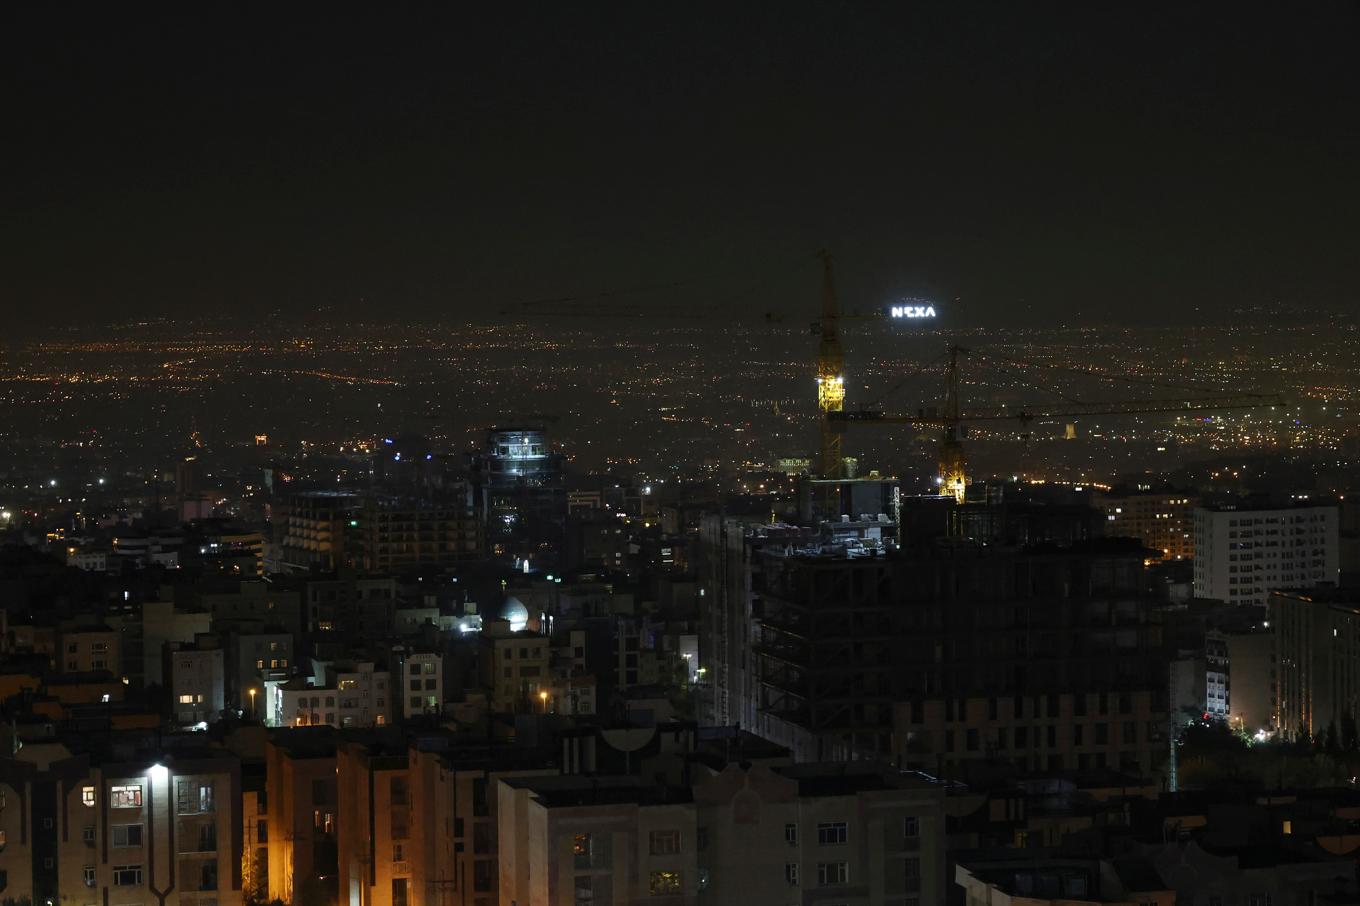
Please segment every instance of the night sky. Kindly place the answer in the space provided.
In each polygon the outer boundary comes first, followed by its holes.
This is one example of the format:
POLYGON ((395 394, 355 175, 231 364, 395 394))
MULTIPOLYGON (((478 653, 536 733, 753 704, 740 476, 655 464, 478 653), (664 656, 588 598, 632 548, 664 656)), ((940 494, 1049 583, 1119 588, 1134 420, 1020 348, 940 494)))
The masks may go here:
POLYGON ((24 323, 72 324, 158 316, 308 314, 325 305, 346 318, 480 320, 510 302, 681 282, 671 295, 642 294, 639 305, 710 300, 737 285, 742 307, 816 306, 816 249, 835 252, 847 304, 874 307, 902 294, 942 299, 975 323, 1211 320, 1241 305, 1355 306, 1360 260, 1360 5, 1344 4, 945 3, 924 4, 449 4, 414 15, 318 4, 184 4, 176 16, 138 12, 135 4, 32 4, 45 10, 0 12, 5 70, 0 305, 24 323))

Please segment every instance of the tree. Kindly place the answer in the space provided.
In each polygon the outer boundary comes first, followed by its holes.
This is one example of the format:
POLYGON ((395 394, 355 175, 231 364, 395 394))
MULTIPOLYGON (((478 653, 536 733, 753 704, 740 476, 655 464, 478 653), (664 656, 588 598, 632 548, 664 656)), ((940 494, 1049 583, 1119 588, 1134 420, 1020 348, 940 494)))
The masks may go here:
POLYGON ((1341 749, 1339 736, 1336 721, 1332 719, 1329 723, 1323 738, 1323 749, 1326 754, 1333 757, 1339 756, 1341 749))
POLYGON ((1347 712, 1342 715, 1341 728, 1341 744, 1345 752, 1354 754, 1360 751, 1360 738, 1355 717, 1351 713, 1347 712))

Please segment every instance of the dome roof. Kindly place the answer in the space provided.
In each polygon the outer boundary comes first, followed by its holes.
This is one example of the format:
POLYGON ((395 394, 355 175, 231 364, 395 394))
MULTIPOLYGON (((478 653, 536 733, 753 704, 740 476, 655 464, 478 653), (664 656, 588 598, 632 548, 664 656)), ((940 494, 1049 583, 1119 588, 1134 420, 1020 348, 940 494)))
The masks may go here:
POLYGON ((513 629, 523 629, 527 623, 529 618, 528 608, 518 599, 512 595, 507 597, 502 605, 499 616, 511 623, 513 629))

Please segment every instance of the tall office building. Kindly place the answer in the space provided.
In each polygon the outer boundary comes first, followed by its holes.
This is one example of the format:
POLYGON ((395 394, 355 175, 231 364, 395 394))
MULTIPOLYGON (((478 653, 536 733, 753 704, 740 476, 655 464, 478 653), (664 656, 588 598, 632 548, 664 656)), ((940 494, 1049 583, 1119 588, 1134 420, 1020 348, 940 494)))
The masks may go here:
POLYGON ((1228 506, 1196 508, 1194 518, 1194 596, 1235 604, 1265 607, 1273 590, 1332 586, 1339 581, 1339 536, 1337 507, 1332 505, 1258 509, 1228 506))

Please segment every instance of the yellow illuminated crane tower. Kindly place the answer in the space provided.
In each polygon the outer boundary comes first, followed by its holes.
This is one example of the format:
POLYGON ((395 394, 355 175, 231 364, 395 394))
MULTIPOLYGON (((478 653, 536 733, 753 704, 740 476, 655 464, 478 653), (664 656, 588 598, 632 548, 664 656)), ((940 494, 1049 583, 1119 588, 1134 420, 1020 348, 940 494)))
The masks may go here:
POLYGON ((843 467, 841 432, 833 429, 830 413, 839 413, 844 409, 845 381, 843 373, 844 355, 839 336, 839 306, 835 291, 832 261, 829 252, 823 251, 818 254, 822 261, 824 277, 822 314, 820 322, 820 339, 817 369, 818 399, 820 422, 820 447, 817 468, 820 478, 837 479, 842 477, 843 467))
POLYGON ((964 429, 961 423, 958 380, 958 355, 969 351, 953 344, 949 349, 949 360, 946 377, 946 394, 941 441, 938 457, 938 464, 942 495, 951 496, 960 504, 965 501, 967 484, 965 455, 961 441, 964 429))

